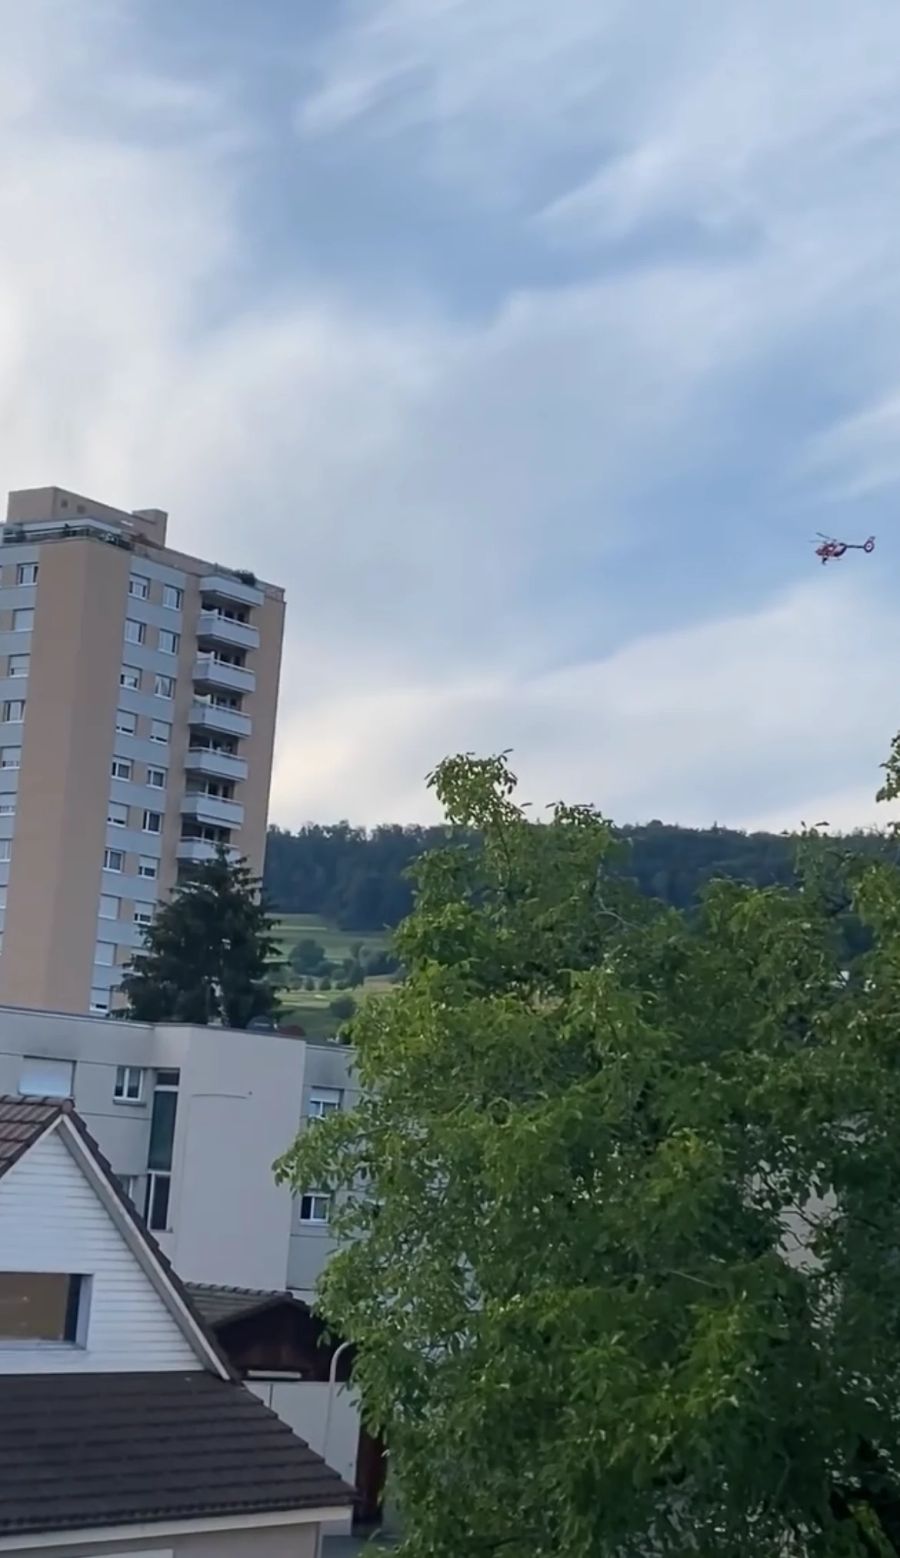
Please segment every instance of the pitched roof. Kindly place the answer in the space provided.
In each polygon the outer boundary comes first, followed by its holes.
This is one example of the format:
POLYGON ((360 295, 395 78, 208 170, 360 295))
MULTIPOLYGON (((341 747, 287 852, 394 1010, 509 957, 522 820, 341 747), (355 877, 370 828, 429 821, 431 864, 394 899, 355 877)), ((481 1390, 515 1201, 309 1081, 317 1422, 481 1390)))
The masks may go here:
POLYGON ((53 1124, 60 1120, 86 1155, 115 1213, 126 1221, 136 1245, 134 1252, 159 1280, 161 1295, 187 1338, 198 1350, 198 1362, 211 1361, 221 1374, 234 1380, 238 1377, 209 1327, 194 1306, 187 1288, 176 1273, 129 1197, 125 1195, 118 1178, 77 1112, 71 1099, 23 1098, 0 1095, 0 1179, 53 1124))
POLYGON ((196 1309, 207 1324, 214 1329, 231 1321, 265 1309, 277 1307, 283 1304, 296 1307, 310 1314, 309 1307, 288 1290, 260 1290, 221 1285, 194 1283, 188 1282, 186 1287, 196 1309))
POLYGON ((331 1468, 248 1390, 205 1372, 0 1375, 0 1534, 84 1530, 135 1523, 344 1506, 352 1502, 353 1492, 331 1468))
POLYGON ((43 1132, 64 1109, 71 1112, 72 1106, 69 1100, 38 1098, 0 1097, 0 1177, 6 1172, 43 1132))

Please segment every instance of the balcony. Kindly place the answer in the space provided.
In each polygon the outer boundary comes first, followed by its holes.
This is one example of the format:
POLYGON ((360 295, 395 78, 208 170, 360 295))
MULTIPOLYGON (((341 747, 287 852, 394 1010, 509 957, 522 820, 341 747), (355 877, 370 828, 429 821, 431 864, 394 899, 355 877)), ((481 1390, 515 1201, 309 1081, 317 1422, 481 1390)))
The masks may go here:
POLYGON ((252 650, 259 648, 260 636, 258 628, 230 617, 216 610, 204 610, 199 615, 197 633, 199 639, 252 650))
POLYGON ((245 693, 251 693, 255 690, 256 680, 254 672, 219 660, 214 655, 201 653, 196 656, 193 672, 193 679, 196 684, 245 693))
MULTIPOLYGON (((211 842, 193 839, 181 839, 178 844, 176 850, 176 857, 179 862, 190 864, 202 864, 213 860, 217 857, 219 846, 211 842)), ((226 854, 228 859, 233 862, 240 858, 240 850, 226 846, 226 854)))
POLYGON ((226 572, 215 572, 200 579, 200 589, 202 594, 230 602, 235 602, 251 606, 262 606, 264 601, 264 592, 256 586, 249 584, 226 572))
POLYGON ((191 707, 189 721, 191 726, 221 733, 247 737, 252 733, 252 722, 250 716, 238 710, 198 700, 191 707))
POLYGON ((248 765, 246 760, 228 753, 204 747, 193 747, 188 750, 185 760, 186 771, 237 781, 245 780, 248 772, 248 765))
POLYGON ((186 793, 182 799, 180 808, 182 816, 193 818, 201 824, 213 826, 240 827, 244 819, 244 809, 241 804, 232 800, 209 796, 201 793, 186 793))

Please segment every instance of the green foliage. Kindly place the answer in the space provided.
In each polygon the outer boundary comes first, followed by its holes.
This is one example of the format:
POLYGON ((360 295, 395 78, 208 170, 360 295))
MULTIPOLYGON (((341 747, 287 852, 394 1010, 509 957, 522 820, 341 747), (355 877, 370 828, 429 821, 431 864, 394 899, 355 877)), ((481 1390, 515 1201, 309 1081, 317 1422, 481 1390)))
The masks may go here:
MULTIPOLYGON (((412 882, 408 871, 422 853, 462 839, 463 829, 407 827, 380 827, 369 833, 345 823, 330 827, 309 826, 294 834, 277 829, 270 830, 267 843, 265 881, 268 894, 281 911, 317 914, 340 926, 376 931, 395 926, 412 908, 412 882)), ((725 828, 689 829, 654 821, 644 825, 623 827, 615 832, 627 845, 612 870, 633 881, 643 893, 679 909, 695 908, 708 882, 725 877, 762 887, 794 885, 796 838, 788 835, 752 834, 725 828)), ((867 858, 900 859, 900 844, 881 835, 860 833, 847 837, 847 847, 867 858)), ((847 924, 847 944, 850 955, 864 950, 857 927, 847 924)), ((369 972, 392 972, 372 967, 369 972)))
POLYGON ((349 993, 339 995, 330 1001, 329 1009, 333 1016, 342 1021, 350 1019, 357 1010, 355 998, 349 993))
POLYGON ((129 1002, 129 1016, 142 1021, 175 1021, 205 1024, 220 1020, 228 1027, 245 1029, 253 1018, 273 1016, 278 1010, 276 957, 279 949, 271 934, 271 922, 257 884, 244 862, 231 863, 222 849, 215 859, 198 867, 176 887, 169 901, 160 907, 146 935, 144 949, 136 954, 122 983, 129 1002))
POLYGON ((324 946, 314 938, 304 937, 297 941, 290 954, 290 964, 297 975, 320 974, 329 967, 324 946))
POLYGON ((337 1191, 336 1229, 346 1240, 323 1277, 321 1304, 330 1324, 360 1345, 356 1370, 371 1425, 385 1431, 412 1558, 647 1558, 832 1558, 900 1552, 900 1038, 900 871, 808 835, 793 883, 759 889, 725 881, 709 886, 692 916, 652 903, 622 878, 614 829, 588 809, 560 807, 539 827, 519 808, 504 758, 446 761, 432 779, 451 825, 480 834, 479 848, 445 846, 417 863, 418 904, 396 939, 407 982, 357 1014, 352 1025, 361 1102, 303 1134, 278 1165, 282 1179, 337 1191), (870 944, 847 979, 839 929, 843 902, 856 914, 870 944))

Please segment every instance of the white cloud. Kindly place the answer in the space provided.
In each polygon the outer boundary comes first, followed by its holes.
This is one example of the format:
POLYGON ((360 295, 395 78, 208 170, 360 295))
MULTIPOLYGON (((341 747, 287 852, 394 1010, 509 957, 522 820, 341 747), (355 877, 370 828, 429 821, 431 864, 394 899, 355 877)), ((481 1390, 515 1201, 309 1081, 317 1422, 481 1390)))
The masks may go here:
MULTIPOLYGON (((680 212, 718 223, 755 222, 765 239, 718 263, 671 260, 587 273, 577 285, 512 290, 490 318, 454 320, 440 304, 399 310, 351 296, 347 279, 239 294, 248 261, 246 199, 234 137, 252 136, 221 83, 169 77, 146 64, 122 7, 75 0, 0 1, 4 46, 0 74, 0 412, 8 487, 61 481, 115 503, 170 507, 173 540, 285 582, 291 605, 274 814, 282 823, 343 813, 366 821, 424 815, 423 773, 448 749, 515 747, 534 799, 591 798, 618 816, 733 821, 807 816, 831 795, 850 813, 887 744, 899 633, 856 576, 827 576, 752 609, 601 652, 605 615, 628 613, 606 574, 642 537, 636 514, 655 496, 661 524, 684 523, 665 509, 666 470, 715 466, 716 442, 741 435, 736 387, 803 332, 815 334, 864 301, 879 325, 842 360, 841 373, 873 402, 896 358, 900 309, 879 268, 894 239, 875 190, 847 177, 862 143, 891 143, 890 89, 900 71, 893 12, 865 2, 848 22, 838 6, 728 10, 703 3, 688 30, 658 6, 646 51, 630 54, 651 26, 630 7, 381 0, 322 54, 319 88, 299 111, 304 152, 382 112, 389 135, 415 124, 439 177, 474 186, 478 200, 521 198, 533 161, 581 143, 613 152, 547 214, 543 229, 580 245, 680 212), (587 606, 541 582, 561 562, 595 581, 587 606)), ((702 550, 687 521, 686 566, 702 550)))
POLYGON ((436 760, 447 751, 513 749, 524 797, 541 806, 560 798, 592 802, 613 818, 780 828, 826 820, 836 827, 885 820, 873 801, 890 736, 900 624, 892 611, 873 612, 857 582, 817 577, 746 615, 638 640, 608 657, 544 674, 423 683, 346 698, 337 709, 323 699, 285 729, 276 786, 277 813, 294 825, 313 816, 350 814, 369 823, 426 816, 421 780, 436 760), (354 750, 365 764, 365 785, 353 771, 354 750), (306 784, 299 793, 292 777, 303 766, 306 784))

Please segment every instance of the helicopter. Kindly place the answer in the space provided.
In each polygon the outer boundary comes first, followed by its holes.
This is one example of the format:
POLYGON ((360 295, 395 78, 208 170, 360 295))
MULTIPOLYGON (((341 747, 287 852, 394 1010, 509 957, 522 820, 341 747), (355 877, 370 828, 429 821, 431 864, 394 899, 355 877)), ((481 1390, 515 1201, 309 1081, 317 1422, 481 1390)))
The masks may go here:
POLYGON ((818 532, 818 539, 815 545, 816 555, 820 558, 823 565, 830 560, 843 557, 848 550, 861 550, 867 553, 873 553, 875 546, 875 536, 870 536, 862 543, 850 543, 834 539, 818 532))

